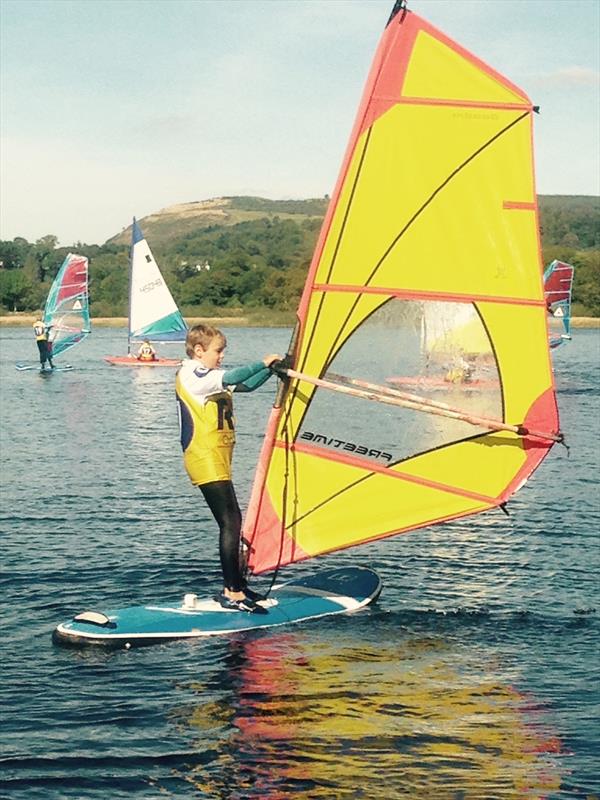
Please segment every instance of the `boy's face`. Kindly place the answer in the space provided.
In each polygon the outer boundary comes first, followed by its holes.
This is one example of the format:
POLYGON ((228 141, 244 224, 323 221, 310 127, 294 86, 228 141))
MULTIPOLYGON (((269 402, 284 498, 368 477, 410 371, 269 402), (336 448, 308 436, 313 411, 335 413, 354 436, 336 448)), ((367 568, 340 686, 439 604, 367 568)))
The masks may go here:
POLYGON ((218 337, 214 337, 210 342, 206 348, 199 344, 195 345, 194 349, 195 357, 201 360, 207 368, 212 369, 220 367, 224 357, 224 353, 226 346, 225 342, 218 337))

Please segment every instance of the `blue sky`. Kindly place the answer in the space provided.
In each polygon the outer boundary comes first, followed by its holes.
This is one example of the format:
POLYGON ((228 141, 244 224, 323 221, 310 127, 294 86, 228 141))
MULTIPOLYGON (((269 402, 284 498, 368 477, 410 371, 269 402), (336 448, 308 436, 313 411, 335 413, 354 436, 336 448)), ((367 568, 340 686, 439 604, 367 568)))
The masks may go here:
MULTIPOLYGON (((0 0, 2 48, 1 119, 2 145, 1 239, 23 236, 31 241, 55 233, 61 244, 101 243, 128 225, 133 215, 139 218, 170 205, 226 195, 257 195, 277 199, 321 196, 332 191, 374 50, 393 4, 391 0, 0 0)), ((600 194, 600 3, 596 0, 409 0, 410 7, 522 87, 543 112, 536 120, 537 189, 541 194, 600 194)))

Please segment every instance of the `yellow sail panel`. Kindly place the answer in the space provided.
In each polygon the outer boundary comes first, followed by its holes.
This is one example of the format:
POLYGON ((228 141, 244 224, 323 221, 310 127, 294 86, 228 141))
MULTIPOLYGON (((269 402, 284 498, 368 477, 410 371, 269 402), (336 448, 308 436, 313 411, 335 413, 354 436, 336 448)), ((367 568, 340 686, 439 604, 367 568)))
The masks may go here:
MULTIPOLYGON (((412 459, 393 468, 417 478, 425 479, 452 486, 456 489, 468 493, 479 493, 495 498, 500 496, 516 474, 525 466, 527 456, 521 438, 513 434, 505 432, 494 432, 476 439, 458 442, 451 447, 441 448, 412 459), (502 460, 496 457, 493 449, 502 447, 504 454, 502 460)), ((452 421, 446 421, 439 424, 453 425, 452 421)))
POLYGON ((351 209, 354 201, 353 190, 360 176, 362 181, 363 158, 368 141, 368 133, 358 141, 348 165, 338 202, 336 203, 335 212, 330 223, 327 237, 324 242, 323 252, 312 260, 315 266, 314 283, 328 283, 331 277, 331 270, 336 258, 336 247, 348 232, 348 228, 346 216, 351 209))
POLYGON ((518 89, 480 62, 474 61, 472 56, 448 40, 421 30, 417 35, 403 90, 403 95, 425 98, 473 101, 502 104, 508 103, 530 104, 528 98, 518 89))
POLYGON ((360 181, 351 187, 353 201, 349 212, 344 202, 338 214, 346 220, 342 239, 327 241, 315 281, 336 285, 348 284, 387 288, 400 286, 407 291, 534 298, 541 301, 540 279, 527 268, 538 255, 538 237, 535 211, 506 209, 506 202, 534 203, 530 120, 517 111, 495 111, 472 119, 446 107, 400 106, 390 110, 373 124, 366 158, 362 158, 360 181), (390 162, 389 151, 402 139, 408 158, 390 162), (443 146, 438 131, 445 131, 443 146))
POLYGON ((507 419, 524 419, 538 395, 552 388, 553 384, 552 368, 546 337, 546 327, 545 310, 538 307, 506 305, 489 303, 482 304, 478 306, 492 339, 504 394, 505 414, 507 419))
POLYGON ((531 145, 532 107, 523 92, 415 15, 401 12, 391 20, 382 38, 308 276, 289 355, 298 376, 282 385, 265 440, 243 535, 249 543, 249 568, 258 572, 318 554, 481 511, 503 503, 529 477, 557 438, 558 422, 546 336, 531 145), (436 314, 443 321, 449 349, 434 359, 423 330, 436 314), (336 391, 312 383, 324 378, 336 391))
MULTIPOLYGON (((269 505, 284 527, 285 549, 293 547, 296 555, 303 559, 385 536, 432 522, 479 512, 492 506, 482 498, 447 492, 432 486, 395 477, 390 474, 372 473, 367 469, 300 452, 293 453, 295 481, 286 483, 282 477, 285 473, 285 455, 278 447, 273 457, 274 479, 269 486, 269 505), (340 525, 340 519, 346 520, 346 525, 340 525)), ((260 541, 254 541, 253 546, 263 568, 276 567, 279 553, 270 548, 264 553, 260 541)))
MULTIPOLYGON (((464 115, 474 112, 434 106, 397 105, 385 112, 361 138, 354 154, 329 237, 325 246, 316 277, 316 282, 339 282, 342 274, 349 283, 360 283, 396 241, 399 234, 431 199, 451 177, 459 165, 469 161, 475 152, 522 114, 514 111, 492 111, 478 117, 466 126, 464 115), (400 141, 407 155, 405 160, 389 160, 390 150, 397 149, 400 141), (444 145, 440 147, 439 130, 442 124, 445 130, 444 145), (343 225, 343 238, 336 235, 343 225), (350 195, 353 202, 348 210, 350 195)), ((437 208, 426 208, 427 224, 437 208)), ((515 190, 507 188, 508 197, 514 197, 515 190)), ((479 195, 480 187, 475 186, 475 194, 479 195)))

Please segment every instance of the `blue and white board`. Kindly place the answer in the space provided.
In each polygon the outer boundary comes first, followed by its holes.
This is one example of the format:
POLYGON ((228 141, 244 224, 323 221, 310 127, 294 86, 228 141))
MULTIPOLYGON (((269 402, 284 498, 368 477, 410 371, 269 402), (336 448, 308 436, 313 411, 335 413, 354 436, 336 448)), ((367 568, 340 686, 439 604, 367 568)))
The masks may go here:
POLYGON ((357 611, 377 599, 381 590, 381 581, 376 573, 366 568, 346 567, 319 572, 311 576, 275 585, 268 599, 261 604, 267 609, 267 614, 256 614, 224 609, 213 599, 200 599, 193 595, 185 595, 183 603, 168 603, 137 606, 105 612, 87 611, 57 626, 52 639, 57 643, 71 645, 101 645, 115 647, 126 647, 147 645, 171 640, 230 634, 235 632, 273 627, 330 615, 357 611))
POLYGON ((26 363, 18 362, 15 364, 15 368, 20 371, 37 370, 41 372, 52 372, 69 371, 73 369, 73 366, 68 364, 60 365, 55 365, 53 369, 49 368, 42 370, 39 363, 30 364, 26 363))

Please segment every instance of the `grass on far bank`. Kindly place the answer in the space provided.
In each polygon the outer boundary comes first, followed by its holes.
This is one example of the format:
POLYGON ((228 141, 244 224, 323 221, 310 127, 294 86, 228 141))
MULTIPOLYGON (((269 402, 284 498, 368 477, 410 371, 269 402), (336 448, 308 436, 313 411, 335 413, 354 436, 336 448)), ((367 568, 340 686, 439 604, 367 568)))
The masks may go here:
MULTIPOLYGON (((293 327, 296 321, 295 311, 263 308, 232 308, 199 306, 201 307, 183 307, 181 311, 186 323, 190 326, 202 322, 216 326, 231 327, 293 327)), ((0 308, 0 325, 31 325, 39 317, 31 311, 21 312, 10 312, 0 308)), ((570 320, 573 328, 600 328, 600 317, 590 316, 585 308, 574 304, 573 310, 579 313, 570 320)), ((95 317, 92 307, 92 324, 107 327, 127 327, 127 317, 104 314, 95 317)))
MULTIPOLYGON (((266 309, 234 309, 215 308, 208 310, 200 309, 183 309, 182 314, 186 322, 190 326, 201 322, 217 326, 230 327, 236 326, 249 327, 293 327, 296 319, 295 312, 266 309)), ((31 325, 37 320, 38 315, 28 312, 5 312, 0 317, 0 325, 31 325)), ((95 316, 92 311, 91 321, 93 325, 108 327, 127 327, 128 318, 124 316, 95 316)))

